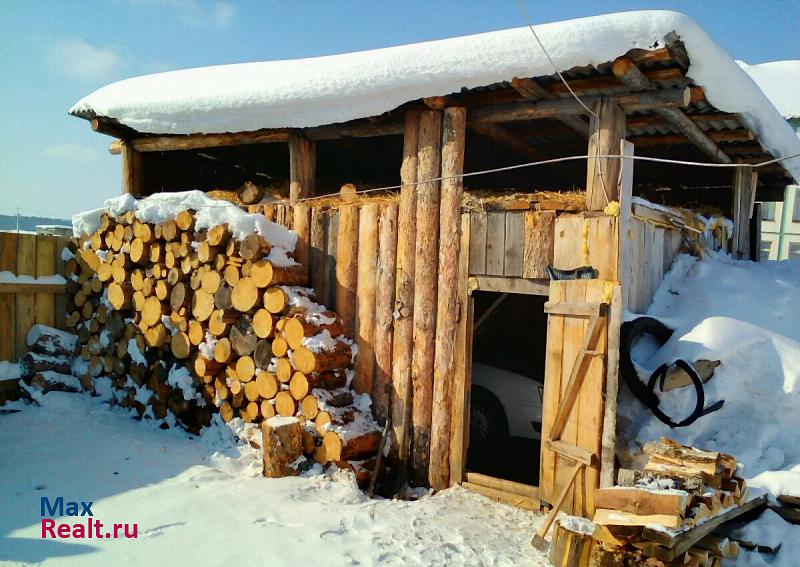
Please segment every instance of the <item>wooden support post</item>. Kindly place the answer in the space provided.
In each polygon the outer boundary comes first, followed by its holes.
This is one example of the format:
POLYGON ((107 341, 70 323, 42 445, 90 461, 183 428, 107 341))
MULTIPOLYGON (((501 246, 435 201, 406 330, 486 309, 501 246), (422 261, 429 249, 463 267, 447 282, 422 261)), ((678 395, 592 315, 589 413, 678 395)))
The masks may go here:
POLYGON ((455 350, 455 366, 452 390, 450 457, 450 486, 463 481, 468 442, 469 422, 469 406, 471 383, 473 320, 473 302, 469 288, 469 269, 471 221, 471 213, 462 213, 461 218, 461 235, 458 280, 458 309, 457 332, 455 350))
POLYGON ((586 198, 587 211, 602 211, 608 203, 619 199, 618 186, 618 178, 621 164, 619 159, 609 158, 598 158, 592 156, 619 154, 620 148, 620 142, 624 139, 626 128, 625 113, 614 99, 602 99, 593 106, 596 116, 592 116, 588 148, 586 198))
POLYGON ((395 287, 395 318, 393 324, 394 333, 392 351, 392 426, 395 443, 391 446, 396 449, 399 461, 403 464, 408 463, 410 418, 412 405, 411 370, 413 347, 413 320, 416 220, 416 183, 418 164, 418 145, 420 118, 420 111, 407 111, 405 118, 403 160, 401 168, 401 180, 402 184, 398 214, 398 236, 395 287))
POLYGON ((298 200, 315 195, 315 178, 316 158, 315 143, 309 140, 298 133, 293 132, 289 137, 290 171, 290 203, 295 204, 298 200))
POLYGON ((295 259, 307 269, 311 269, 310 262, 310 226, 311 218, 309 205, 303 204, 296 204, 293 208, 293 229, 298 235, 297 242, 294 253, 295 259))
POLYGON ((357 303, 356 322, 356 335, 358 347, 358 356, 356 362, 356 371, 353 387, 359 393, 372 393, 374 378, 375 359, 374 344, 375 327, 376 283, 379 205, 375 202, 362 205, 359 216, 358 257, 358 276, 356 299, 357 303))
POLYGON ((412 363, 413 403, 412 417, 413 427, 412 468, 413 478, 419 482, 427 481, 430 447, 436 321, 440 186, 439 181, 429 181, 440 176, 442 112, 438 111, 424 111, 420 119, 418 157, 418 171, 415 258, 415 284, 413 330, 413 359, 412 363))
POLYGON ((375 381, 373 389, 373 412, 382 424, 388 417, 390 389, 392 379, 393 320, 395 289, 395 274, 398 234, 398 204, 390 203, 381 210, 379 221, 379 244, 375 306, 375 381))
MULTIPOLYGON (((339 209, 339 217, 337 241, 336 288, 336 311, 342 318, 346 332, 352 336, 355 330, 356 296, 358 269, 357 271, 359 220, 359 212, 357 204, 350 202, 343 202, 339 209)), ((342 198, 345 199, 351 192, 346 184, 342 189, 342 198)))
POLYGON ((750 258, 750 220, 753 212, 757 182, 757 173, 753 171, 751 166, 746 165, 735 169, 733 183, 733 203, 732 207, 734 219, 733 246, 734 253, 741 258, 750 258))
POLYGON ((130 194, 137 198, 143 196, 143 161, 141 153, 133 149, 132 144, 123 142, 121 150, 122 160, 123 182, 123 192, 130 194))
MULTIPOLYGON (((441 184, 441 199, 439 213, 438 298, 436 324, 430 459, 428 479, 432 488, 439 490, 449 486, 449 454, 452 393, 455 369, 455 349, 458 313, 458 307, 461 207, 463 183, 461 178, 444 179, 441 184)), ((446 177, 456 176, 463 173, 465 142, 466 108, 452 107, 444 110, 442 133, 441 176, 446 177)))

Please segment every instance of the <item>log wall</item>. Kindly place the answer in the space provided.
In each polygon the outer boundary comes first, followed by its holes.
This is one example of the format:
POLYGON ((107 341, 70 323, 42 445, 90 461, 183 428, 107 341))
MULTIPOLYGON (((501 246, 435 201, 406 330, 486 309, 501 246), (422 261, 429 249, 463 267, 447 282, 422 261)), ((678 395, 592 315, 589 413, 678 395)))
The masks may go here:
MULTIPOLYGON (((15 361, 27 351, 26 338, 28 331, 33 324, 38 323, 63 328, 66 314, 66 299, 63 285, 44 285, 38 284, 22 285, 18 283, 0 283, 0 360, 15 361)), ((8 272, 17 276, 26 275, 36 277, 63 274, 63 262, 61 258, 61 252, 69 239, 65 237, 9 232, 0 232, 0 272, 8 272)))

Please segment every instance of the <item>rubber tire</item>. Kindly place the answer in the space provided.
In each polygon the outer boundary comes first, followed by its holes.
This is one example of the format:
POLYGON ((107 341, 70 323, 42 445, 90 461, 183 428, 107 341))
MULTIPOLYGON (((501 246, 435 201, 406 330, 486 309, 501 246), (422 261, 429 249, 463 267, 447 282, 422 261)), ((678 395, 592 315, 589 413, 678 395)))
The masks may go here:
POLYGON ((644 316, 622 324, 620 342, 620 375, 631 390, 645 405, 658 407, 658 398, 640 379, 631 358, 631 351, 639 339, 644 335, 651 335, 661 347, 669 340, 674 331, 655 318, 644 316))
POLYGON ((502 405, 495 395, 487 389, 480 386, 473 386, 471 392, 470 417, 470 434, 469 441, 471 447, 480 449, 490 447, 497 442, 507 439, 509 435, 508 421, 502 405))

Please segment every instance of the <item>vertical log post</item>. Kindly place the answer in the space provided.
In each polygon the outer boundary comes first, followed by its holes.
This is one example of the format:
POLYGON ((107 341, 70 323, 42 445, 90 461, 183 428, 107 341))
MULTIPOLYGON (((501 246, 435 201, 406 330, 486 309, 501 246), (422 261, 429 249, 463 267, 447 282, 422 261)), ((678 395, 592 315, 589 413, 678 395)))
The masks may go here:
POLYGON ((373 389, 373 411, 382 425, 388 417, 390 388, 392 378, 393 317, 395 290, 395 273, 398 233, 398 204, 390 203, 381 210, 379 221, 379 253, 378 257, 375 308, 375 381, 373 389))
POLYGON ((592 116, 590 123, 590 134, 588 146, 586 201, 587 211, 602 211, 608 203, 619 199, 618 186, 618 179, 621 160, 610 158, 597 158, 592 156, 620 154, 620 143, 624 138, 626 130, 625 113, 614 99, 603 99, 593 105, 593 110, 597 116, 592 116))
MULTIPOLYGON (((454 361, 458 308, 460 224, 461 199, 463 190, 462 178, 444 179, 441 183, 441 200, 439 212, 438 299, 436 323, 430 458, 428 479, 432 488, 440 490, 449 486, 450 431, 452 394, 455 366, 454 361)), ((441 169, 441 177, 457 176, 463 173, 466 119, 466 109, 462 107, 445 108, 443 115, 441 169)))
POLYGON ((290 203, 295 204, 298 200, 312 196, 315 192, 315 178, 316 158, 315 143, 296 132, 292 132, 289 139, 290 173, 290 203))
POLYGON ((740 258, 750 258, 750 219, 753 213, 757 183, 757 173, 753 171, 751 166, 745 165, 734 170, 733 187, 733 203, 732 207, 734 219, 733 242, 733 252, 740 258))
POLYGON ((416 186, 418 163, 418 146, 420 119, 420 111, 407 111, 405 117, 403 160, 400 173, 402 186, 398 211, 398 235, 395 286, 395 318, 393 324, 394 335, 392 349, 392 428, 398 460, 404 466, 408 463, 412 400, 411 369, 413 346, 413 320, 416 224, 416 186))
POLYGON ((379 206, 376 202, 362 205, 359 216, 359 225, 357 271, 357 291, 356 334, 358 349, 353 387, 359 393, 372 393, 374 379, 375 353, 374 349, 377 263, 378 220, 379 206))
POLYGON ((357 264, 359 223, 359 212, 358 205, 352 202, 354 193, 353 185, 344 185, 341 191, 342 202, 339 209, 339 216, 337 242, 336 285, 336 312, 341 316, 347 334, 353 336, 355 329, 356 301, 357 278, 358 274, 357 264))
POLYGON ((430 450, 436 322, 440 186, 439 181, 429 181, 439 177, 441 160, 441 137, 442 111, 426 111, 421 114, 419 131, 417 203, 415 257, 415 283, 413 329, 413 353, 412 370, 413 398, 412 421, 413 425, 412 476, 418 483, 427 481, 430 450))
POLYGON ((137 198, 143 196, 143 162, 141 153, 134 150, 130 144, 121 141, 123 192, 130 194, 137 198))
POLYGON ((310 209, 308 205, 304 204, 296 204, 293 208, 293 223, 292 221, 293 230, 298 234, 298 238, 294 253, 295 259, 305 267, 310 270, 310 209))

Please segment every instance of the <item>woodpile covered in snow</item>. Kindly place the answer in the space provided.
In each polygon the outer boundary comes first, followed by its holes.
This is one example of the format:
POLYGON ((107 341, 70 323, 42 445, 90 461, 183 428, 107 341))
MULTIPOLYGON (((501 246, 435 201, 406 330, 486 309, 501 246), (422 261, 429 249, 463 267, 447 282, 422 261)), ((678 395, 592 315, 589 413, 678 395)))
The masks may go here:
POLYGON ((215 410, 226 421, 264 422, 275 416, 297 419, 302 459, 294 463, 296 468, 313 458, 320 463, 355 461, 374 455, 380 440, 380 430, 372 418, 370 397, 350 390, 356 347, 346 335, 340 317, 316 301, 307 270, 292 258, 295 236, 286 229, 228 203, 224 203, 189 193, 136 201, 125 198, 107 205, 106 210, 76 219, 75 224, 85 231, 75 242, 75 258, 66 265, 71 305, 66 322, 77 334, 75 373, 89 390, 95 377, 107 376, 113 379, 116 401, 144 416, 172 423, 176 420, 192 433, 209 424, 215 410))

